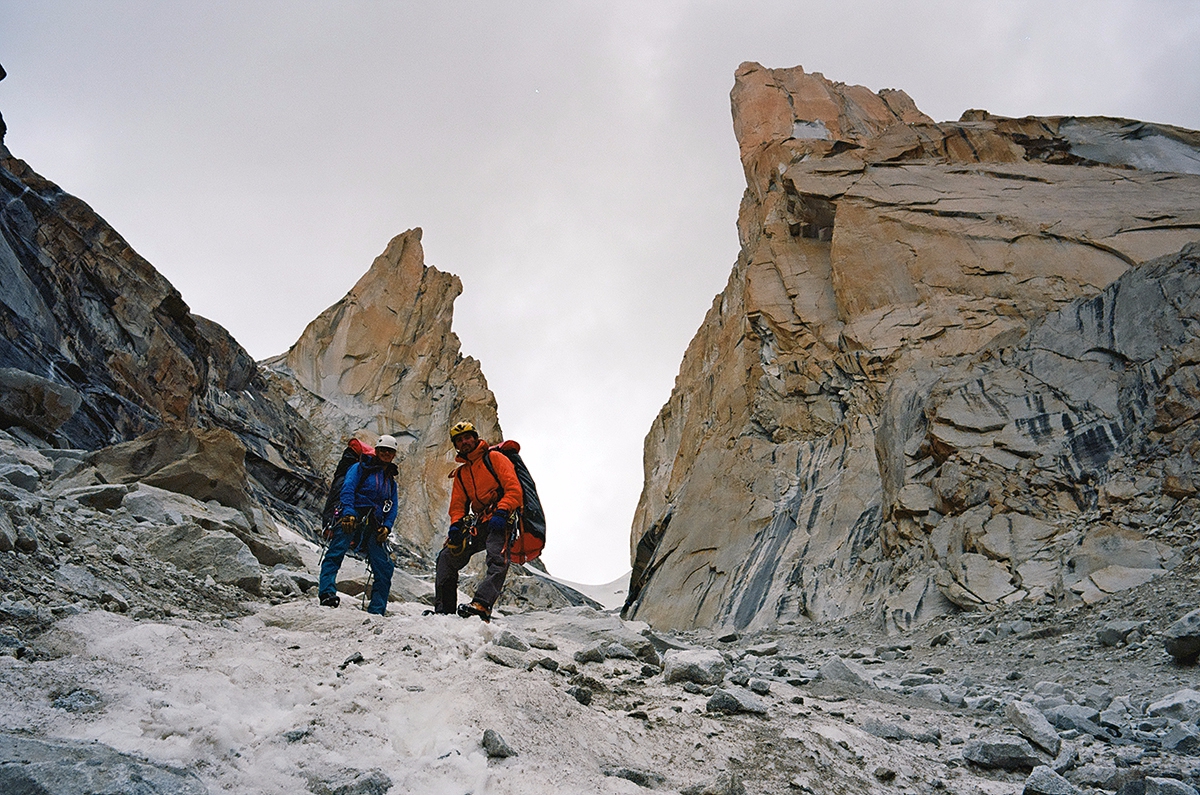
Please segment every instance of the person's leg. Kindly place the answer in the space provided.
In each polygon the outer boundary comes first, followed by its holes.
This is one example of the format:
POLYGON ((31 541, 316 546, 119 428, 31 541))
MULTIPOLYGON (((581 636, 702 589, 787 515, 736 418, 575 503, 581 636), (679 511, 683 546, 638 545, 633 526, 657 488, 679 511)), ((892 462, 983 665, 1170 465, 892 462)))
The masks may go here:
POLYGON ((508 528, 489 533, 486 542, 486 573, 477 587, 474 599, 478 602, 490 609, 500 596, 509 566, 507 555, 508 528))
POLYGON ((322 563, 319 577, 318 590, 319 598, 323 599, 330 596, 336 596, 336 577, 350 543, 351 535, 338 527, 329 542, 322 563))
POLYGON ((436 564, 435 585, 435 612, 441 614, 450 614, 456 612, 457 602, 457 591, 459 572, 469 561, 470 555, 465 546, 462 553, 458 555, 453 554, 448 547, 443 547, 439 553, 436 564))
POLYGON ((376 539, 376 535, 372 533, 367 540, 367 552, 374 579, 370 601, 368 607, 368 613, 383 615, 386 610, 394 568, 394 564, 389 554, 385 544, 380 544, 376 539))

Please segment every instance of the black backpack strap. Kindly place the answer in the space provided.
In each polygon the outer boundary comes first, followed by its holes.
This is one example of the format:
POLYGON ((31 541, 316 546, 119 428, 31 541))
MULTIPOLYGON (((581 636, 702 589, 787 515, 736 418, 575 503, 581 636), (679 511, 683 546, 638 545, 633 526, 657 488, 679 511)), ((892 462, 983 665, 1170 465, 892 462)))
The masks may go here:
POLYGON ((497 503, 504 497, 504 488, 491 462, 491 455, 493 451, 489 449, 483 458, 486 467, 493 478, 497 483, 498 493, 496 500, 497 503))

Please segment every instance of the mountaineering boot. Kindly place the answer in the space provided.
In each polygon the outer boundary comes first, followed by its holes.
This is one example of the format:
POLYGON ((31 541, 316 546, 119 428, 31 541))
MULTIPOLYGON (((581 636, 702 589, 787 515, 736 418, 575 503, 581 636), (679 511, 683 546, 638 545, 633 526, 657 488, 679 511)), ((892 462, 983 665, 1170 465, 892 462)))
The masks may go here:
POLYGON ((340 597, 335 593, 330 593, 326 594, 319 595, 319 601, 320 605, 329 607, 336 608, 340 605, 340 597))
POLYGON ((457 613, 460 617, 467 618, 474 616, 480 617, 485 622, 490 622, 491 614, 491 609, 487 606, 477 600, 468 603, 459 605, 457 609, 457 613))

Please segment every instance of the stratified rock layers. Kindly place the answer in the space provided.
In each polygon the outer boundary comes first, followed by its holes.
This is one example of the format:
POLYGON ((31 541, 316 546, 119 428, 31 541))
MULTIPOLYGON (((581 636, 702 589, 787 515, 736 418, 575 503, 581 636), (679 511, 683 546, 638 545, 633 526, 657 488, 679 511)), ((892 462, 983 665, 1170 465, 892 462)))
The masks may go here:
POLYGON ((81 200, 67 194, 0 146, 0 367, 27 372, 68 388, 78 398, 69 414, 50 422, 24 417, 33 432, 58 445, 92 449, 130 440, 155 428, 226 428, 246 447, 246 467, 264 491, 258 494, 282 509, 319 507, 320 480, 308 456, 306 423, 267 384, 252 358, 221 326, 192 314, 177 290, 81 200))
POLYGON ((826 620, 874 607, 890 626, 904 628, 950 609, 1024 598, 1095 598, 1172 565, 1170 544, 1145 538, 1146 516, 1167 517, 1198 490, 1189 450, 1200 402, 1192 334, 1197 249, 1130 271, 1136 264, 1175 253, 1200 236, 1200 133, 1111 118, 1000 118, 969 110, 958 123, 932 123, 903 92, 834 83, 817 74, 742 64, 730 98, 748 186, 738 220, 742 253, 685 355, 675 389, 645 439, 645 483, 632 531, 634 566, 629 614, 663 627, 728 625, 753 628, 796 619, 826 620))
POLYGON ((463 289, 458 277, 424 265, 420 228, 397 235, 348 294, 312 322, 286 354, 266 364, 279 376, 279 385, 290 394, 288 400, 319 432, 326 470, 332 469, 347 439, 357 434, 372 445, 380 433, 394 434, 401 444, 398 457, 400 505, 396 526, 398 534, 423 548, 444 531, 454 453, 448 439, 449 426, 459 420, 470 420, 488 441, 500 442, 496 403, 476 359, 461 356, 458 338, 451 330, 453 302, 463 289))

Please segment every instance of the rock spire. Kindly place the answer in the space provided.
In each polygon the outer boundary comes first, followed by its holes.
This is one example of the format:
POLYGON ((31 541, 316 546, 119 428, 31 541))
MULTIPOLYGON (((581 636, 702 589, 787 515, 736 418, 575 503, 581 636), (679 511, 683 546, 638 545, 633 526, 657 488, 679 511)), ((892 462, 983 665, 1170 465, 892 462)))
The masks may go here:
POLYGON ((471 420, 488 441, 500 441, 496 402, 476 359, 461 356, 458 338, 452 331, 453 301, 463 291, 459 278, 424 264, 420 229, 413 229, 395 237, 346 296, 313 320, 286 354, 268 362, 293 406, 317 429, 322 466, 331 470, 346 440, 356 434, 372 444, 380 433, 392 433, 400 442, 399 458, 401 503, 396 527, 419 546, 426 546, 444 530, 454 452, 448 441, 448 427, 459 419, 471 420))

